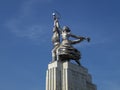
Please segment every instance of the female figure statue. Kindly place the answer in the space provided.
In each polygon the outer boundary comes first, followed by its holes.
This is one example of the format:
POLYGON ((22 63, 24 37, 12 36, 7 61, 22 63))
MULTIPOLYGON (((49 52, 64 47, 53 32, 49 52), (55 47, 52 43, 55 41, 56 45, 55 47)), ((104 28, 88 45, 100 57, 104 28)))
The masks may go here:
POLYGON ((65 26, 64 25, 62 32, 61 37, 62 35, 62 41, 57 51, 58 55, 58 57, 59 59, 65 61, 63 60, 68 60, 69 61, 71 59, 75 60, 78 64, 79 65, 80 65, 80 61, 79 60, 81 57, 80 52, 71 45, 76 44, 82 42, 80 41, 87 40, 89 43, 90 39, 91 38, 87 38, 79 36, 73 35, 70 31, 69 27, 65 26), (76 38, 76 40, 69 40, 70 37, 76 38))

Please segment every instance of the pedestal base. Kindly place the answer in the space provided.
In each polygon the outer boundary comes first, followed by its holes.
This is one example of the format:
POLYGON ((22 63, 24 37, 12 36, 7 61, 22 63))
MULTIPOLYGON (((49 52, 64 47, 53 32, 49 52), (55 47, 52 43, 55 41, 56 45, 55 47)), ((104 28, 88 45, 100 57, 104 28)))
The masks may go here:
POLYGON ((79 65, 73 64, 72 63, 65 61, 67 62, 60 62, 57 61, 53 62, 48 65, 48 69, 46 75, 46 90, 97 90, 95 85, 92 82, 91 75, 89 74, 87 69, 82 66, 77 66, 79 65))

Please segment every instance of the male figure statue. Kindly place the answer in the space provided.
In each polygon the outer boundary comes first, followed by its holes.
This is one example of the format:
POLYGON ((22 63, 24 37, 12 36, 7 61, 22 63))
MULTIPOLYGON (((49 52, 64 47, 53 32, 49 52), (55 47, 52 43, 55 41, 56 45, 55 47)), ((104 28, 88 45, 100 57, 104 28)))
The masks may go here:
POLYGON ((54 46, 52 50, 52 61, 53 61, 57 60, 56 49, 59 47, 60 43, 60 27, 58 19, 55 13, 53 13, 54 25, 53 30, 53 34, 52 38, 53 46, 54 46))

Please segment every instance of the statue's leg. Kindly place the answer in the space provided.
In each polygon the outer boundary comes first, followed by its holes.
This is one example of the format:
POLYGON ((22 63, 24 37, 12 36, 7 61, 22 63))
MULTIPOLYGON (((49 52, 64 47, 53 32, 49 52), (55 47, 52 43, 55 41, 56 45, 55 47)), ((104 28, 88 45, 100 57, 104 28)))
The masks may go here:
POLYGON ((56 61, 56 47, 54 47, 52 51, 52 62, 55 61, 56 61))
POLYGON ((60 58, 59 57, 59 45, 56 50, 56 56, 57 62, 60 58))

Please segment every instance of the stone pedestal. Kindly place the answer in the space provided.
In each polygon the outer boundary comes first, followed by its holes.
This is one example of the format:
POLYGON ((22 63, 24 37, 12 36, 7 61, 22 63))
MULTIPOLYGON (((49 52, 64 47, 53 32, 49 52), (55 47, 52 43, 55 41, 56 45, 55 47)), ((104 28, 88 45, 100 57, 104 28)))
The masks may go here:
POLYGON ((89 74, 87 69, 85 67, 76 65, 66 61, 67 62, 60 62, 57 61, 53 62, 48 65, 48 69, 46 73, 46 90, 97 90, 95 85, 92 83, 92 79, 90 74, 89 74))

